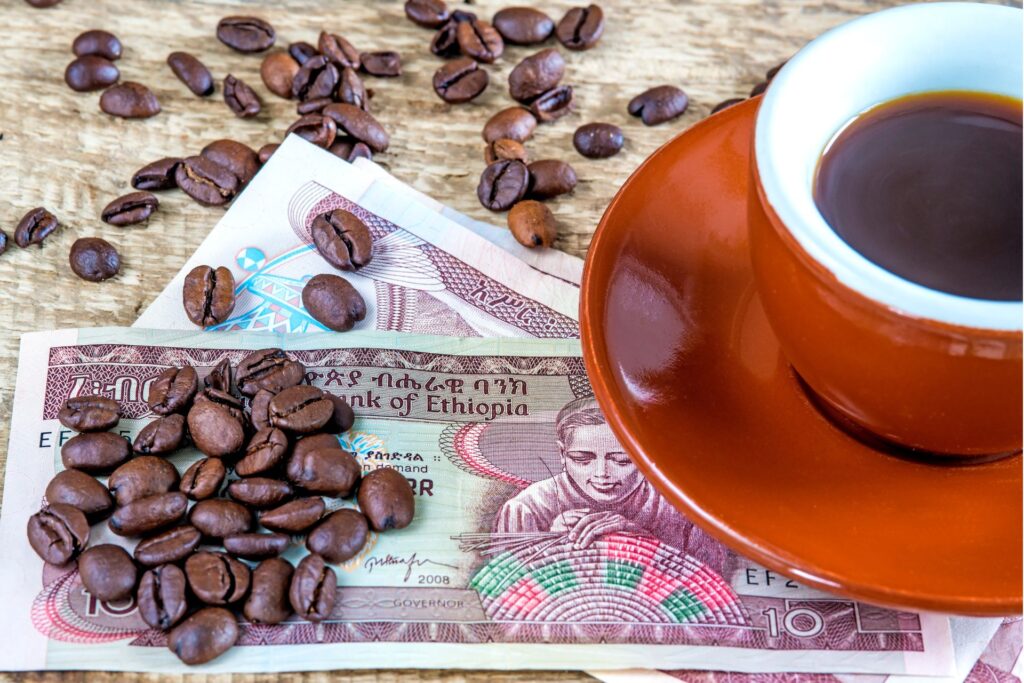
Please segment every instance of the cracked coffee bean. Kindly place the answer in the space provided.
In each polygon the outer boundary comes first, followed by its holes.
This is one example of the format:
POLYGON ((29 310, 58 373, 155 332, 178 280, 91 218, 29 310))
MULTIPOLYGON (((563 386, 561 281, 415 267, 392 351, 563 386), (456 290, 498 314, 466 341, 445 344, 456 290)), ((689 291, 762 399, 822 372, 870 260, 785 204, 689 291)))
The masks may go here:
MULTIPOLYGON (((235 471, 239 476, 247 477, 272 471, 283 462, 288 453, 289 443, 285 433, 279 429, 272 427, 265 427, 258 430, 249 441, 244 455, 235 465, 235 471)), ((265 393, 269 396, 269 392, 260 392, 265 393)))
POLYGON ((139 190, 165 190, 177 187, 175 176, 176 170, 182 159, 174 157, 166 157, 144 166, 134 173, 131 180, 132 186, 139 190))
POLYGON ((155 566, 163 564, 180 562, 192 554, 199 545, 202 537, 201 532, 191 525, 184 525, 171 528, 155 535, 146 537, 137 544, 133 553, 136 560, 144 566, 155 566))
POLYGON ((145 426, 138 434, 133 445, 133 449, 136 454, 168 455, 181 448, 185 441, 185 417, 179 413, 158 418, 145 426))
MULTIPOLYGON (((337 89, 336 96, 339 102, 353 105, 365 111, 369 112, 369 98, 364 83, 354 69, 346 68, 341 71, 339 84, 337 89)), ((329 100, 320 110, 332 103, 329 100)))
POLYGON ((519 142, 505 138, 500 138, 486 145, 484 149, 484 162, 488 165, 500 160, 517 160, 528 164, 528 154, 526 148, 519 142))
POLYGON ((599 6, 592 4, 586 7, 576 7, 569 10, 558 23, 555 32, 557 38, 562 45, 571 50, 584 50, 592 48, 600 40, 604 30, 604 19, 603 12, 599 6))
POLYGON ((250 410, 249 417, 251 425, 258 430, 262 430, 270 427, 269 414, 269 404, 274 394, 266 390, 260 389, 253 397, 250 406, 250 410))
POLYGON ((85 31, 77 36, 72 43, 72 51, 76 56, 97 55, 112 61, 119 59, 123 50, 121 42, 115 35, 105 30, 95 29, 85 31))
POLYGON ((231 16, 221 19, 217 26, 216 35, 221 42, 239 52, 248 53, 263 51, 273 46, 276 36, 273 26, 260 18, 247 16, 231 16))
POLYGON ((172 564, 163 564, 147 571, 142 575, 137 592, 136 599, 140 616, 150 627, 167 631, 183 618, 187 611, 186 580, 184 572, 178 567, 172 564))
POLYGON ((385 152, 389 145, 389 135, 373 115, 352 104, 339 103, 326 106, 321 113, 335 121, 339 135, 346 135, 367 145, 374 152, 385 152))
POLYGON ((688 106, 688 98, 684 91, 673 85, 662 85, 647 90, 633 98, 628 104, 627 110, 630 115, 640 117, 645 125, 652 126, 671 120, 683 114, 688 106))
POLYGON ((301 296, 304 306, 309 314, 318 322, 333 331, 342 332, 350 330, 358 322, 364 319, 367 311, 364 299, 350 283, 342 277, 330 274, 320 274, 313 277, 304 285, 301 296))
POLYGON ((333 403, 325 397, 321 389, 308 385, 300 385, 286 389, 279 393, 270 401, 269 416, 272 426, 299 434, 307 434, 315 432, 325 425, 331 418, 334 408, 333 403))
POLYGON ((95 432, 106 431, 116 426, 121 416, 120 406, 117 401, 106 397, 86 395, 69 398, 58 414, 58 418, 62 425, 77 432, 95 432))
POLYGON ((100 107, 102 111, 110 115, 125 118, 148 118, 160 113, 161 107, 158 100, 149 88, 137 82, 126 81, 111 87, 104 91, 100 98, 100 107))
POLYGON ((471 20, 458 23, 456 30, 456 39, 460 49, 463 54, 479 62, 492 63, 502 55, 504 48, 504 42, 499 32, 488 22, 475 18, 471 20))
POLYGON ((167 415, 186 411, 193 400, 198 390, 198 376, 194 368, 189 365, 179 368, 174 367, 165 369, 152 381, 146 398, 148 407, 157 415, 167 415))
POLYGON ((170 492, 178 488, 179 474, 173 464, 162 458, 150 455, 144 455, 132 459, 118 467, 109 477, 107 486, 119 506, 124 506, 147 497, 170 492))
POLYGON ((240 633, 236 618, 229 610, 210 607, 199 610, 170 631, 167 638, 168 647, 184 664, 197 665, 211 661, 231 648, 237 641, 240 633))
POLYGON ((492 211, 504 211, 509 209, 525 195, 529 184, 529 176, 526 165, 517 160, 500 160, 486 167, 481 176, 477 189, 477 195, 479 200, 484 207, 492 211))
POLYGON ((177 186, 190 197, 201 204, 209 206, 219 206, 228 203, 240 189, 238 177, 228 169, 203 156, 198 155, 183 159, 177 167, 175 177, 177 186))
POLYGON ((517 241, 527 247, 548 247, 552 245, 557 235, 557 224, 551 212, 546 206, 535 200, 524 200, 515 204, 509 212, 508 217, 508 227, 517 241))
POLYGON ((197 58, 189 53, 180 51, 170 53, 166 62, 174 74, 193 94, 203 97, 213 94, 215 87, 212 75, 208 68, 197 58))
POLYGON ((197 501, 208 499, 214 496, 218 493, 227 473, 225 464, 218 458, 208 457, 196 461, 183 473, 179 486, 179 490, 192 500, 197 501))
POLYGON ((67 504, 51 503, 29 518, 27 526, 27 534, 30 545, 40 558, 53 565, 64 565, 79 554, 87 545, 90 532, 90 526, 84 513, 80 510, 67 504))
POLYGON ((292 85, 292 94, 301 101, 333 97, 334 93, 338 86, 340 76, 338 68, 326 56, 318 55, 309 59, 301 65, 294 78, 292 85))
POLYGON ((246 396, 254 396, 259 390, 264 389, 272 394, 276 394, 289 387, 299 384, 305 375, 305 368, 299 363, 293 360, 282 349, 263 349, 251 353, 241 360, 236 368, 236 384, 239 391, 246 396))
POLYGON ((219 139, 204 146, 199 155, 218 164, 236 176, 242 185, 247 184, 255 175, 259 171, 260 165, 257 153, 250 147, 240 142, 229 139, 219 139))
POLYGON ((306 556, 297 566, 292 578, 289 591, 289 600, 292 608, 299 617, 312 622, 321 622, 329 617, 334 607, 337 589, 337 579, 334 570, 326 565, 320 556, 313 554, 306 556))
POLYGON ((285 135, 294 134, 322 148, 329 148, 336 138, 337 128, 335 121, 331 117, 316 113, 302 116, 287 128, 285 135))
POLYGON ((189 587, 197 598, 207 605, 225 605, 241 601, 248 593, 251 575, 248 566, 225 553, 205 551, 201 551, 189 557, 185 564, 185 573, 189 587))
POLYGON ((458 56, 461 52, 457 39, 457 31, 459 22, 453 21, 448 21, 441 26, 432 38, 429 47, 431 53, 439 57, 446 58, 458 56))
POLYGON ((343 209, 336 209, 316 217, 311 226, 311 233, 315 248, 326 261, 336 268, 346 271, 355 271, 369 263, 373 255, 373 242, 371 233, 365 223, 352 213, 343 209))
POLYGON ((117 535, 130 537, 141 536, 175 525, 184 518, 187 507, 187 498, 179 492, 168 492, 136 500, 115 510, 108 523, 110 530, 117 535))
POLYGON ((92 282, 100 282, 111 278, 117 275, 120 269, 120 257, 116 249, 108 242, 99 238, 79 238, 72 244, 69 254, 69 263, 72 270, 81 279, 92 282))
POLYGON ((224 322, 233 311, 235 303, 234 280, 230 271, 224 267, 214 269, 209 266, 202 265, 196 267, 186 276, 183 288, 183 306, 188 317, 196 325, 204 328, 224 322))
POLYGON ((160 205, 156 196, 149 192, 141 191, 124 195, 110 202, 101 212, 101 220, 111 225, 120 226, 132 225, 146 221, 160 205))
POLYGON ((433 86, 435 91, 441 99, 448 103, 455 104, 467 102, 481 94, 487 87, 489 80, 487 72, 481 68, 477 62, 467 57, 463 57, 451 61, 440 67, 433 76, 433 86))
POLYGON ((321 54, 340 68, 345 68, 360 69, 360 53, 353 45, 342 36, 321 31, 318 40, 318 49, 321 54))
POLYGON ((204 385, 209 388, 230 394, 233 382, 233 373, 229 358, 226 357, 221 359, 204 379, 204 385))
POLYGON ((66 66, 64 78, 67 85, 76 92, 88 92, 106 88, 117 82, 120 77, 120 72, 116 65, 108 59, 97 55, 85 55, 76 58, 66 66))
POLYGON ((570 113, 573 109, 574 92, 572 86, 566 85, 549 90, 535 99, 530 105, 530 110, 539 122, 545 123, 554 121, 570 113))
POLYGON ((72 469, 66 469, 57 474, 48 484, 45 493, 45 498, 48 504, 65 504, 81 510, 89 521, 94 523, 108 514, 114 507, 113 499, 106 487, 91 475, 72 469))
POLYGON ((130 555, 120 546, 112 544, 102 544, 86 548, 78 558, 78 573, 83 585, 93 597, 104 602, 115 602, 131 596, 135 588, 137 579, 137 569, 130 555))
POLYGON ((225 77, 223 88, 223 94, 224 100, 228 107, 239 118, 251 118, 257 116, 262 108, 261 102, 255 91, 243 81, 230 74, 225 77))
POLYGON ((313 57, 319 54, 316 47, 305 41, 291 43, 288 47, 288 53, 300 66, 313 57))
POLYGON ((43 241, 59 227, 58 219, 51 213, 43 207, 37 207, 26 213, 15 228, 14 239, 18 247, 25 248, 34 244, 42 245, 43 241))

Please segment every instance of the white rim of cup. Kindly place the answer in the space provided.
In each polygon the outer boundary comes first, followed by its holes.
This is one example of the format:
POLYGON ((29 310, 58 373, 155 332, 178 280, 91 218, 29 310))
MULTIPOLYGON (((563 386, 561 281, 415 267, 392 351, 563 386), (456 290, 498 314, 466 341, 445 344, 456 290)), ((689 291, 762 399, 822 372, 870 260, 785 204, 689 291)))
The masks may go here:
POLYGON ((964 327, 1011 332, 1023 329, 1024 303, 1016 301, 1006 302, 968 298, 938 291, 904 279, 868 260, 839 237, 823 218, 813 199, 814 177, 819 156, 840 129, 859 114, 873 106, 904 95, 939 90, 978 90, 1021 98, 1022 72, 1021 10, 1011 7, 966 3, 935 3, 903 6, 860 17, 824 33, 804 47, 777 73, 762 99, 755 126, 755 159, 765 197, 784 225, 804 250, 846 286, 896 311, 912 316, 964 327), (845 109, 837 103, 830 119, 815 120, 814 106, 846 99, 845 109), (865 79, 863 74, 874 68, 886 78, 865 79))

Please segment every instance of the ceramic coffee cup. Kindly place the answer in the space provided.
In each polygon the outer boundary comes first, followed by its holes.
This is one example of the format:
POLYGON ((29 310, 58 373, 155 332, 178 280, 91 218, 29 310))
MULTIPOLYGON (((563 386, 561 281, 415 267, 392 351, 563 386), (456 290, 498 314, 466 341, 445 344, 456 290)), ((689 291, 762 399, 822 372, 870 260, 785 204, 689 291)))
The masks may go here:
POLYGON ((820 36, 791 59, 775 78, 762 99, 756 123, 749 209, 752 259, 759 296, 784 353, 820 408, 855 428, 902 447, 943 455, 979 456, 1012 453, 1022 448, 1022 303, 964 298, 915 284, 874 264, 844 242, 827 224, 812 198, 816 165, 827 144, 846 123, 872 106, 916 92, 970 90, 1022 98, 1021 12, 1014 8, 964 3, 943 3, 900 7, 859 18, 820 36))

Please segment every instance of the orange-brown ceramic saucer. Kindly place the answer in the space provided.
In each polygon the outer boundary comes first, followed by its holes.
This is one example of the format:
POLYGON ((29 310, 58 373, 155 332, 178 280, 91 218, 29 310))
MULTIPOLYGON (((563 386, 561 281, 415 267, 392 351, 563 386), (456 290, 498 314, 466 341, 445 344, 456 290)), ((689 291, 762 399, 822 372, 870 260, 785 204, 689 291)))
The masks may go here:
POLYGON ((607 210, 591 246, 584 275, 581 308, 585 360, 595 392, 616 434, 652 482, 680 509, 735 550, 806 584, 867 601, 893 606, 980 615, 1020 614, 1022 606, 1022 484, 1020 455, 990 463, 959 466, 909 459, 875 450, 843 432, 816 410, 794 377, 765 318, 751 273, 746 222, 749 154, 757 100, 733 106, 695 125, 655 153, 627 182, 607 210))

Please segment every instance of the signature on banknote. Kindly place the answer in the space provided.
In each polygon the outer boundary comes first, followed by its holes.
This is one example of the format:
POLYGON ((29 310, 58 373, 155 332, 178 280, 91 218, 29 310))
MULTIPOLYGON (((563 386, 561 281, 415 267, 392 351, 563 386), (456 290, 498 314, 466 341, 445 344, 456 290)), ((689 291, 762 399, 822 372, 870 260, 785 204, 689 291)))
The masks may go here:
POLYGON ((368 574, 372 574, 375 569, 386 567, 403 566, 407 568, 402 582, 407 583, 411 580, 414 570, 429 565, 443 567, 453 570, 459 569, 456 565, 441 562, 429 559, 420 559, 418 553, 414 552, 410 556, 393 555, 389 553, 381 557, 369 557, 362 566, 368 574))

